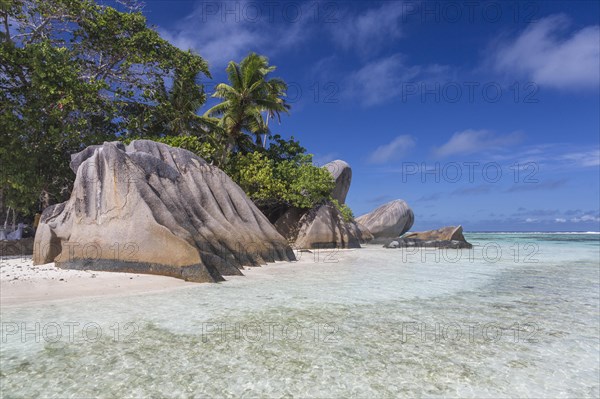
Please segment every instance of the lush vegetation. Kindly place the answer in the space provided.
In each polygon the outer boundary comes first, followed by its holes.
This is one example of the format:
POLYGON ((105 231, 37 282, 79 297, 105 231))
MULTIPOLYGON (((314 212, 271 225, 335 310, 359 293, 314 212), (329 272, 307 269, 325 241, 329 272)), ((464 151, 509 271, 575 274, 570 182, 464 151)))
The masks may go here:
POLYGON ((68 166, 70 154, 79 151, 88 145, 114 139, 121 134, 146 135, 161 132, 197 132, 202 119, 189 113, 189 107, 201 105, 205 100, 202 86, 195 80, 209 75, 207 62, 197 55, 182 51, 161 38, 158 33, 147 26, 145 17, 134 9, 120 12, 113 8, 98 5, 92 0, 0 0, 0 128, 1 196, 4 202, 25 214, 67 198, 74 177, 68 166), (165 89, 165 81, 173 75, 185 80, 184 91, 175 86, 169 91, 165 89), (187 108, 178 107, 178 103, 189 103, 187 108))
MULTIPOLYGON (((231 61, 226 69, 229 82, 217 85, 213 97, 222 101, 201 114, 207 98, 201 80, 210 76, 207 62, 197 54, 180 50, 163 39, 147 23, 145 18, 135 4, 119 10, 87 0, 0 0, 0 129, 2 133, 0 140, 0 207, 10 206, 24 215, 32 214, 53 203, 63 201, 68 197, 74 176, 68 166, 70 155, 90 145, 106 141, 148 138, 190 150, 226 171, 266 213, 290 206, 309 208, 320 202, 331 200, 332 178, 326 170, 313 166, 311 157, 296 139, 286 140, 271 132, 269 122, 289 112, 290 107, 285 100, 287 85, 282 79, 271 76, 276 69, 265 57, 252 53, 238 63, 231 61)), ((350 209, 336 204, 346 219, 352 217, 350 209)))

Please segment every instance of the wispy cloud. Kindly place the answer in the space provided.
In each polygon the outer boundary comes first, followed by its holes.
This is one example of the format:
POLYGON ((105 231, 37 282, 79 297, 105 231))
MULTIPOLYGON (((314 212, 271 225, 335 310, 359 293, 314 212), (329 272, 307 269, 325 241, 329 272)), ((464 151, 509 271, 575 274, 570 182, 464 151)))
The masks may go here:
POLYGON ((568 181, 567 179, 558 179, 554 180, 542 181, 535 183, 525 183, 515 184, 505 191, 508 193, 523 192, 531 191, 552 190, 560 188, 566 185, 568 181))
POLYGON ((563 161, 569 162, 575 165, 583 167, 594 167, 600 165, 600 149, 595 149, 595 150, 576 152, 572 152, 564 154, 560 157, 563 161))
POLYGON ((377 105, 385 102, 401 94, 402 90, 402 83, 414 80, 420 74, 420 68, 415 66, 411 67, 404 64, 404 56, 397 54, 370 62, 358 70, 350 74, 345 85, 346 89, 344 93, 345 96, 354 98, 364 105, 369 106, 377 105))
POLYGON ((313 159, 313 164, 317 166, 322 166, 338 158, 339 157, 339 153, 335 152, 328 152, 330 153, 320 154, 321 153, 314 154, 313 159))
MULTIPOLYGON (((272 15, 259 8, 260 12, 251 14, 242 10, 256 8, 258 3, 243 0, 238 2, 199 2, 192 13, 185 18, 177 22, 173 28, 158 27, 158 31, 162 37, 184 50, 194 50, 208 61, 211 68, 223 69, 230 60, 239 60, 252 51, 264 54, 274 55, 280 52, 293 50, 294 46, 308 39, 314 32, 306 27, 312 20, 307 17, 286 20, 274 19, 272 15)), ((300 15, 307 15, 301 11, 300 15)))
POLYGON ((409 135, 402 135, 397 137, 389 143, 377 147, 370 155, 368 159, 369 162, 375 164, 382 164, 397 159, 406 154, 408 150, 413 149, 416 143, 414 138, 409 135))
POLYGON ((423 66, 419 65, 409 65, 406 61, 405 56, 401 54, 395 54, 390 56, 379 58, 369 62, 356 71, 349 73, 344 82, 345 89, 342 95, 355 100, 365 106, 372 106, 382 104, 399 97, 405 92, 408 84, 412 86, 420 82, 445 80, 449 73, 449 67, 436 64, 423 66))
POLYGON ((456 155, 467 155, 473 153, 500 149, 506 147, 513 146, 522 140, 522 134, 517 132, 505 135, 497 135, 488 130, 477 130, 469 129, 463 131, 454 133, 448 142, 434 149, 434 155, 441 158, 456 155))
POLYGON ((438 192, 424 196, 420 197, 416 202, 427 202, 436 201, 453 197, 469 196, 478 195, 489 194, 492 190, 490 185, 478 185, 476 186, 464 187, 456 189, 452 191, 448 192, 438 192))
POLYGON ((600 82, 600 26, 596 25, 584 27, 579 30, 568 33, 570 22, 565 15, 560 14, 549 16, 529 25, 524 31, 511 41, 502 41, 490 50, 494 53, 486 60, 497 72, 514 75, 516 73, 525 76, 538 84, 561 89, 586 88, 597 89, 600 82))
POLYGON ((369 9, 359 14, 351 7, 343 11, 340 22, 331 25, 332 38, 335 44, 346 50, 356 50, 359 54, 364 56, 373 54, 387 44, 391 44, 402 36, 401 22, 400 19, 402 17, 404 8, 400 2, 393 1, 389 2, 385 2, 379 7, 369 9))
POLYGON ((589 214, 586 214, 579 217, 576 217, 569 220, 572 222, 578 223, 585 222, 600 222, 600 216, 593 215, 589 214))

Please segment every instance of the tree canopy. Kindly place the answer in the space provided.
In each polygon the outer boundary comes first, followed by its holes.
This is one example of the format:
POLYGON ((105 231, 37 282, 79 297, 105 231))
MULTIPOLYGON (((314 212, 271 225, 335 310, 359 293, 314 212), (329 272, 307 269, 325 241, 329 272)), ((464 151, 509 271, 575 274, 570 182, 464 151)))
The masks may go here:
POLYGON ((0 185, 5 203, 28 214, 32 209, 65 199, 74 176, 68 166, 69 155, 90 145, 114 139, 120 135, 146 135, 169 129, 178 134, 189 133, 190 127, 201 123, 194 112, 205 102, 205 94, 199 80, 202 76, 210 77, 207 62, 198 55, 176 48, 148 26, 141 12, 131 9, 123 11, 97 4, 91 0, 0 0, 0 129, 3 133, 0 143, 0 162, 2 166, 0 185), (166 92, 166 83, 174 78, 181 84, 166 92))
POLYGON ((298 141, 272 134, 269 121, 289 112, 290 107, 285 101, 287 86, 284 80, 271 76, 275 70, 266 57, 251 53, 238 63, 231 60, 226 69, 228 83, 217 84, 213 97, 222 100, 201 115, 201 110, 207 99, 201 79, 211 77, 207 62, 200 56, 172 45, 151 28, 135 3, 120 10, 87 0, 0 0, 0 197, 0 209, 10 206, 24 215, 30 215, 53 203, 64 201, 68 196, 75 176, 69 167, 70 155, 90 145, 108 141, 147 138, 188 149, 220 167, 234 179, 265 213, 284 207, 309 208, 320 202, 332 199, 333 179, 327 171, 312 165, 312 158, 298 141))

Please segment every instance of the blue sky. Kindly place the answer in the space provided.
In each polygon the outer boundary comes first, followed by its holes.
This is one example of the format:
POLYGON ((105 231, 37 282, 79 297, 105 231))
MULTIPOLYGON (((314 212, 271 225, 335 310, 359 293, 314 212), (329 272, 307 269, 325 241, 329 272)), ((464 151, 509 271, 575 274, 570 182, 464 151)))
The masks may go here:
POLYGON ((208 61, 215 82, 224 81, 224 67, 229 60, 239 60, 251 50, 267 56, 278 69, 276 74, 290 83, 291 115, 284 117, 281 125, 272 125, 274 132, 299 139, 320 165, 334 159, 345 159, 353 168, 353 179, 347 202, 357 216, 398 197, 406 200, 416 213, 414 231, 461 223, 466 230, 543 231, 600 231, 600 53, 599 2, 587 1, 538 1, 495 2, 411 1, 363 2, 149 1, 143 11, 162 36, 181 48, 195 50, 208 61))

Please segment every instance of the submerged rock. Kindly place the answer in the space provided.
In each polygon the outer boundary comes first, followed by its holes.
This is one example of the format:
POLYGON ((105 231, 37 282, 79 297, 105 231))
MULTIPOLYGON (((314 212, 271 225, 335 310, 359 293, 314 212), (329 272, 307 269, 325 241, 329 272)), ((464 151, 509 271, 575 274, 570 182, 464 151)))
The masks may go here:
POLYGON ((379 207, 367 214, 356 218, 356 221, 367 228, 374 237, 376 242, 381 242, 382 239, 393 238, 400 236, 410 229, 414 222, 414 215, 412 210, 404 200, 394 200, 379 207))
POLYGON ((143 273, 166 275, 196 282, 214 282, 223 280, 223 275, 240 275, 243 265, 255 266, 278 260, 294 260, 293 250, 239 187, 222 171, 191 152, 152 141, 139 140, 131 142, 126 148, 122 143, 108 143, 89 147, 72 157, 71 167, 77 173, 71 197, 67 202, 49 207, 44 211, 35 237, 34 264, 42 264, 54 261, 61 268, 143 273))
POLYGON ((337 200, 340 204, 344 204, 351 184, 352 175, 352 171, 349 164, 342 160, 335 160, 324 165, 323 167, 327 169, 331 174, 335 181, 335 187, 332 193, 333 199, 337 200))

